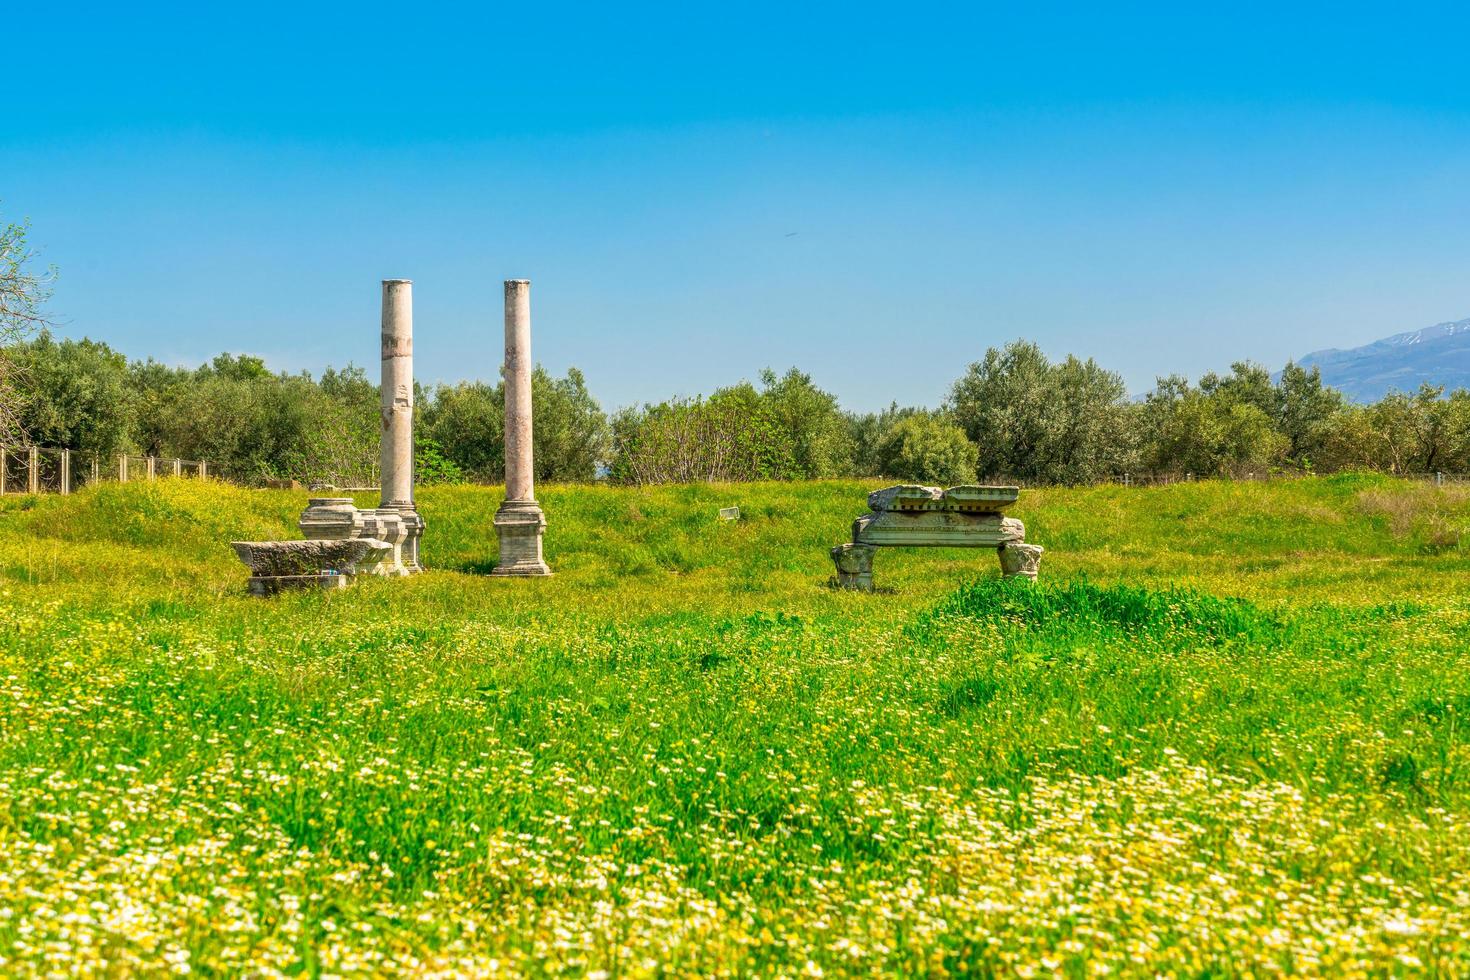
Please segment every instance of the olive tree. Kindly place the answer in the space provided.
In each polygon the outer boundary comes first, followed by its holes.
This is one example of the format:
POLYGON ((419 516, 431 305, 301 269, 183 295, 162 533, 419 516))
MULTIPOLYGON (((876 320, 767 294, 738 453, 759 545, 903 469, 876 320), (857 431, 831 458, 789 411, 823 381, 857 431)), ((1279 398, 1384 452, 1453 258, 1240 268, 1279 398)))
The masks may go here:
POLYGON ((39 273, 34 270, 35 253, 28 244, 29 223, 0 223, 0 441, 21 437, 24 431, 21 422, 21 369, 11 354, 11 348, 48 323, 42 306, 50 295, 50 286, 55 277, 54 269, 39 273))

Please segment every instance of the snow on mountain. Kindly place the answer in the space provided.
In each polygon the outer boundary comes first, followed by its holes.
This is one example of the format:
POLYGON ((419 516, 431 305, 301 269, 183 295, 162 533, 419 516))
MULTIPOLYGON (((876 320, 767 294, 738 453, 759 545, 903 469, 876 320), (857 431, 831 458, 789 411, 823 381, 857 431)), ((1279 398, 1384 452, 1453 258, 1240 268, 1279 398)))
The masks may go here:
POLYGON ((1319 367, 1325 384, 1340 389, 1353 401, 1368 402, 1381 398, 1391 390, 1413 392, 1426 383, 1451 389, 1470 388, 1470 318, 1394 335, 1357 348, 1319 350, 1306 355, 1296 362, 1303 367, 1319 367))

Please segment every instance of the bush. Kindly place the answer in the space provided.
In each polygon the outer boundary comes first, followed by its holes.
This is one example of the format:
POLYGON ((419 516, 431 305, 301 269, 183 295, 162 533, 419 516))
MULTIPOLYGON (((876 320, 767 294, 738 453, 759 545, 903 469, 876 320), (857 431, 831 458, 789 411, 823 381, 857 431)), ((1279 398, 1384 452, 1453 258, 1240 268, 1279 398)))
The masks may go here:
POLYGON ((732 482, 790 478, 795 464, 788 444, 784 441, 781 425, 761 403, 758 395, 748 387, 723 391, 709 400, 676 400, 620 413, 613 420, 614 455, 609 475, 614 482, 639 485, 667 483, 732 482))
POLYGON ((898 421, 880 438, 877 454, 884 475, 925 484, 948 486, 969 482, 975 479, 979 454, 976 446, 968 440, 963 430, 944 417, 929 413, 910 415, 898 421))
POLYGON ((414 453, 415 457, 415 482, 421 485, 454 484, 465 482, 464 473, 454 462, 445 455, 441 446, 433 438, 415 439, 414 453))

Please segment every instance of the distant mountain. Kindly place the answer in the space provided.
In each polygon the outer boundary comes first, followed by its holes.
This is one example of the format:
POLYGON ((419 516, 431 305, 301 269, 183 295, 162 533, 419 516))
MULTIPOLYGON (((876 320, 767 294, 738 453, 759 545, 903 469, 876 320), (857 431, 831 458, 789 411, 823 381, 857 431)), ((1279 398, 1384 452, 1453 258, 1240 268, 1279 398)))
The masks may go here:
POLYGON ((1470 318, 1458 321, 1441 323, 1428 328, 1399 334, 1359 347, 1345 350, 1331 349, 1310 353, 1296 361, 1301 367, 1319 367, 1324 384, 1339 389, 1353 401, 1369 402, 1378 400, 1391 390, 1414 392, 1424 383, 1445 387, 1446 391, 1461 387, 1470 388, 1470 318))

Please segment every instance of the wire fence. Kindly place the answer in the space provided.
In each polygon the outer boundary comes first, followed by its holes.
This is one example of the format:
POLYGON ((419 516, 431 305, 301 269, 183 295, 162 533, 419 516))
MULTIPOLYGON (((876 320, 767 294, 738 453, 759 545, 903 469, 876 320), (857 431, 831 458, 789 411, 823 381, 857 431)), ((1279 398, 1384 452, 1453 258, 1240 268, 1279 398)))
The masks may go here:
POLYGON ((172 477, 206 478, 210 475, 206 461, 134 455, 103 456, 99 454, 36 446, 0 446, 0 495, 56 493, 66 495, 90 484, 103 481, 124 482, 172 477))
MULTIPOLYGON (((69 494, 92 483, 145 481, 166 477, 209 478, 210 472, 207 461, 130 454, 110 455, 45 447, 0 445, 0 496, 44 493, 69 494)), ((1106 485, 1130 487, 1154 487, 1205 481, 1264 482, 1291 481, 1314 475, 1298 471, 1258 471, 1224 475, 1184 473, 1156 474, 1121 473, 1077 485, 1106 485)), ((1470 473, 1416 472, 1391 474, 1400 478, 1438 485, 1470 485, 1470 473)), ((1041 487, 1053 485, 1004 475, 992 475, 978 481, 985 484, 1041 487)), ((334 487, 340 492, 363 492, 379 490, 375 485, 334 487)), ((266 481, 283 484, 295 481, 266 481)))
MULTIPOLYGON (((1065 485, 1092 486, 1103 485, 1133 487, 1154 487, 1196 482, 1288 482, 1326 474, 1297 471, 1260 471, 1229 474, 1140 474, 1122 473, 1076 484, 1065 485)), ((1428 472, 1389 473, 1382 471, 1374 471, 1406 480, 1431 483, 1440 486, 1470 484, 1470 473, 1428 472)), ((1064 485, 1044 483, 1008 476, 991 476, 978 481, 983 484, 1043 487, 1064 485)))

